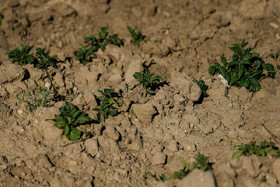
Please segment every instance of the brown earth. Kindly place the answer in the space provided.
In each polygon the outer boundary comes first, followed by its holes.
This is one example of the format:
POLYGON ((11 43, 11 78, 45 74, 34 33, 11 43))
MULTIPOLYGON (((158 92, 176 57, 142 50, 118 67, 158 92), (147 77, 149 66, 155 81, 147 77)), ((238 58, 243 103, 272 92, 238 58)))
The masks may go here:
POLYGON ((272 157, 242 157, 233 161, 231 157, 237 144, 264 141, 273 141, 280 147, 280 78, 278 69, 275 79, 266 79, 261 82, 262 90, 256 93, 233 87, 229 89, 228 97, 224 97, 225 87, 217 76, 212 77, 208 73, 209 64, 219 62, 222 55, 228 57, 232 55, 228 47, 234 43, 248 41, 255 52, 260 52, 265 61, 271 63, 276 67, 280 59, 280 4, 278 0, 175 0, 44 0, 0 0, 1 8, 6 8, 5 15, 0 31, 0 136, 1 143, 0 155, 0 186, 174 186, 280 186, 280 161, 272 157), (125 105, 120 110, 121 114, 107 120, 105 124, 90 124, 83 128, 93 133, 93 138, 71 144, 54 125, 53 119, 64 102, 53 102, 51 107, 38 109, 33 112, 26 112, 25 106, 15 97, 35 89, 39 85, 49 86, 49 81, 45 73, 30 65, 22 66, 12 64, 5 54, 6 50, 17 48, 21 44, 44 48, 61 60, 58 69, 48 68, 54 79, 54 85, 60 94, 72 96, 71 102, 96 120, 96 112, 91 110, 97 106, 96 97, 98 89, 111 88, 122 93, 125 105), (103 26, 108 26, 110 33, 116 33, 126 41, 124 47, 109 46, 104 52, 98 51, 98 58, 84 66, 75 59, 73 54, 83 42, 83 38, 90 35, 103 26), (198 153, 209 156, 214 169, 206 173, 196 171, 182 180, 163 183, 157 182, 146 173, 149 171, 158 175, 164 173, 168 176, 183 167, 179 158, 192 162, 198 153), (169 84, 160 88, 155 95, 144 98, 138 93, 140 88, 132 73, 143 70, 143 64, 150 67, 151 72, 162 76, 169 84), (138 48, 131 44, 127 24, 143 32, 150 39, 138 48), (201 92, 198 86, 192 81, 192 77, 198 79, 202 76, 209 88, 208 95, 201 104, 196 105, 192 104, 199 99, 201 92), (276 59, 266 58, 271 53, 275 54, 276 59))

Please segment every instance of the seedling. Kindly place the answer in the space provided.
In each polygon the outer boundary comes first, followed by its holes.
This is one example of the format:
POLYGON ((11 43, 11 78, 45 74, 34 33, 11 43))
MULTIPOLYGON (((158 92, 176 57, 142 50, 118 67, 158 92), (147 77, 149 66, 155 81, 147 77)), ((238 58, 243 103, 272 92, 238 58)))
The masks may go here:
POLYGON ((211 165, 212 164, 208 162, 209 157, 205 157, 204 155, 200 155, 200 154, 196 156, 196 162, 189 164, 191 163, 184 161, 181 157, 180 160, 184 166, 184 167, 182 170, 174 172, 169 178, 167 177, 163 174, 159 177, 158 177, 150 172, 147 173, 157 181, 162 181, 164 182, 168 180, 178 179, 182 179, 190 173, 195 169, 199 169, 203 171, 207 171, 212 169, 211 165))
POLYGON ((77 61, 78 60, 83 64, 85 65, 87 62, 91 62, 93 58, 95 58, 97 57, 95 53, 100 49, 104 51, 105 50, 107 45, 110 44, 118 46, 122 46, 123 44, 123 40, 119 38, 117 34, 111 35, 107 32, 107 27, 103 27, 99 30, 97 30, 98 35, 97 37, 92 35, 84 38, 84 42, 86 43, 86 46, 82 45, 80 45, 81 47, 75 53, 77 61))
POLYGON ((36 50, 36 54, 35 54, 37 59, 36 60, 34 64, 35 67, 41 69, 46 69, 50 66, 55 67, 53 68, 57 68, 57 58, 55 57, 51 57, 48 52, 44 52, 44 50, 40 48, 37 48, 36 50))
POLYGON ((217 63, 210 65, 209 70, 209 75, 213 75, 217 72, 225 78, 229 86, 244 87, 248 89, 253 92, 259 91, 261 87, 259 82, 263 79, 269 77, 274 78, 276 73, 272 64, 265 63, 258 53, 252 53, 250 48, 245 49, 248 43, 247 42, 243 44, 237 43, 239 44, 234 44, 229 48, 235 53, 228 60, 224 57, 221 57, 222 65, 217 63), (263 73, 263 70, 265 70, 266 74, 263 73))
POLYGON ((232 156, 233 159, 238 158, 243 155, 246 156, 250 156, 254 154, 258 156, 265 156, 270 155, 278 157, 280 157, 280 151, 278 147, 277 148, 273 142, 268 142, 264 141, 259 144, 261 145, 257 145, 256 142, 251 142, 250 144, 246 144, 242 143, 242 144, 236 146, 238 149, 232 156))
POLYGON ((131 41, 134 45, 139 46, 140 46, 141 42, 144 41, 145 41, 146 36, 142 35, 143 34, 139 31, 136 33, 134 29, 133 29, 129 26, 127 26, 127 28, 131 35, 132 39, 132 41, 131 41))
POLYGON ((118 105, 118 104, 114 98, 114 97, 118 96, 117 95, 116 91, 115 93, 113 89, 104 89, 104 91, 100 90, 97 91, 102 94, 100 95, 102 96, 97 97, 98 100, 103 103, 114 104, 118 105))
POLYGON ((63 133, 67 138, 68 139, 72 141, 75 141, 80 139, 83 133, 79 130, 76 127, 80 125, 83 125, 92 121, 93 120, 82 111, 80 110, 74 105, 68 102, 66 102, 66 105, 59 108, 60 114, 61 115, 55 115, 55 126, 60 129, 63 129, 63 133))
POLYGON ((56 62, 57 64, 57 60, 55 57, 51 57, 48 52, 44 52, 44 50, 40 48, 36 48, 36 51, 35 56, 34 56, 30 54, 29 53, 33 47, 34 46, 25 46, 22 44, 20 44, 19 48, 15 48, 17 49, 7 51, 6 53, 10 59, 12 63, 18 63, 19 65, 34 64, 34 67, 41 69, 47 69, 47 67, 51 66, 55 68, 57 68, 56 62))
POLYGON ((29 92, 25 94, 24 95, 21 99, 18 95, 16 96, 19 101, 25 103, 26 108, 30 111, 28 112, 32 112, 35 110, 39 107, 48 107, 50 102, 52 101, 52 97, 50 96, 51 92, 52 91, 47 90, 47 88, 44 88, 40 86, 39 85, 36 89, 36 91, 29 92))
POLYGON ((147 68, 145 68, 143 72, 135 72, 133 75, 135 79, 139 80, 140 84, 141 85, 142 85, 145 90, 146 94, 153 94, 155 89, 158 87, 162 80, 163 81, 164 81, 162 77, 158 75, 156 76, 153 75, 155 74, 151 74, 149 69, 147 68))
POLYGON ((12 63, 16 63, 20 65, 23 65, 30 64, 34 63, 35 59, 35 57, 34 56, 29 54, 30 50, 34 47, 32 46, 25 46, 22 44, 20 44, 19 48, 15 48, 17 49, 7 51, 6 53, 11 61, 12 63))
POLYGON ((105 122, 106 118, 107 120, 109 116, 115 116, 119 113, 118 112, 116 107, 119 107, 119 105, 116 99, 113 98, 116 97, 117 93, 112 89, 104 89, 104 91, 100 90, 97 91, 102 94, 100 95, 102 96, 97 97, 98 102, 99 100, 100 106, 99 108, 94 108, 94 110, 98 112, 97 114, 97 118, 99 122, 105 122))
POLYGON ((0 13, 0 27, 2 24, 2 22, 4 18, 4 11, 7 9, 3 8, 0 13))
POLYGON ((202 93, 198 101, 195 103, 193 104, 201 104, 204 98, 209 96, 206 91, 208 90, 208 85, 206 85, 204 79, 203 81, 201 76, 199 80, 198 80, 194 78, 193 77, 193 82, 195 82, 200 88, 202 92, 202 93))

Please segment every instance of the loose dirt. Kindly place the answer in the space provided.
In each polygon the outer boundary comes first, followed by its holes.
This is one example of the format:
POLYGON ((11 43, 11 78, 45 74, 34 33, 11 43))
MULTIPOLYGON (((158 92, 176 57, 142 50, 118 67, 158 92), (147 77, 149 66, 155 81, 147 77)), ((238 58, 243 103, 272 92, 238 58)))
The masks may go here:
POLYGON ((217 76, 209 76, 208 71, 209 64, 220 62, 220 56, 230 57, 233 53, 227 48, 234 43, 247 41, 253 50, 260 53, 266 62, 273 64, 276 70, 280 59, 280 4, 278 0, 175 0, 31 0, 0 0, 1 8, 6 8, 0 34, 0 186, 163 186, 280 186, 280 161, 272 157, 243 157, 233 160, 231 158, 237 144, 264 141, 274 141, 280 147, 280 78, 278 69, 275 79, 266 79, 261 82, 262 90, 256 93, 252 93, 243 88, 230 88, 226 98, 225 87, 217 76), (96 97, 99 89, 112 88, 123 96, 124 103, 118 116, 109 118, 105 124, 94 123, 81 127, 93 134, 92 138, 72 143, 62 135, 62 130, 55 127, 52 120, 60 107, 64 105, 64 101, 52 102, 50 107, 44 108, 40 107, 32 112, 28 112, 25 107, 16 97, 35 89, 38 85, 50 86, 46 73, 35 68, 31 65, 21 66, 12 64, 4 52, 17 47, 21 44, 44 48, 61 61, 57 69, 49 68, 53 79, 53 84, 59 94, 66 95, 68 99, 95 120, 97 112, 93 110, 97 105, 96 97), (126 41, 124 47, 107 46, 106 51, 98 51, 98 58, 84 66, 75 59, 74 53, 80 46, 84 37, 96 34, 96 30, 107 25, 110 33, 118 35, 126 41), (146 173, 149 172, 159 175, 163 173, 169 176, 183 167, 179 158, 192 162, 198 153, 206 155, 213 164, 213 170, 207 173, 196 171, 181 181, 177 180, 165 183, 157 182, 146 173), (141 88, 132 74, 143 70, 143 65, 148 66, 151 72, 164 78, 169 84, 164 85, 157 90, 155 95, 141 96, 141 88), (131 44, 127 24, 148 37, 148 41, 137 48, 131 44), (193 105, 199 99, 201 92, 198 86, 192 81, 192 77, 198 79, 202 76, 209 88, 208 95, 201 104, 193 105), (267 56, 272 53, 276 55, 275 60, 267 56))

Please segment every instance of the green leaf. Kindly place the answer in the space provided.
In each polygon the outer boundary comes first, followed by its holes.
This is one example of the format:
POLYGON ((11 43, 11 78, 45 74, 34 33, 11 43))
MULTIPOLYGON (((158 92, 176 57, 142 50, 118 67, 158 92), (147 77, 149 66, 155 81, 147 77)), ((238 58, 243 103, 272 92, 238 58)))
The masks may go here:
POLYGON ((273 78, 275 78, 276 72, 272 64, 264 64, 263 66, 264 68, 267 72, 267 76, 273 78))
POLYGON ((230 47, 228 48, 238 54, 241 54, 241 49, 238 47, 230 47))
POLYGON ((243 155, 243 151, 241 150, 236 151, 232 156, 232 159, 234 159, 238 158, 243 155))
POLYGON ((76 129, 77 128, 72 128, 72 130, 70 134, 69 138, 71 141, 75 141, 80 139, 82 135, 82 132, 76 129))
POLYGON ((220 74, 224 77, 226 77, 226 73, 225 75, 226 70, 225 67, 223 67, 219 65, 218 67, 217 65, 217 70, 219 74, 220 74))
POLYGON ((161 182, 162 180, 163 182, 168 180, 168 179, 163 173, 160 178, 161 178, 161 182))
POLYGON ((222 55, 221 60, 225 67, 226 65, 227 67, 228 62, 227 64, 227 59, 223 56, 222 55))
POLYGON ((142 77, 140 72, 135 72, 133 75, 134 78, 136 79, 140 79, 142 77))
POLYGON ((93 120, 88 116, 87 116, 82 115, 78 117, 77 122, 79 124, 84 124, 93 120))
POLYGON ((248 42, 245 42, 245 43, 241 45, 241 47, 242 49, 246 47, 248 44, 248 42))
POLYGON ((259 57, 259 53, 252 53, 252 57, 259 57))
POLYGON ((67 137, 70 133, 70 129, 69 125, 65 125, 63 128, 63 134, 67 137))
POLYGON ((229 67, 239 64, 239 62, 237 61, 231 61, 230 64, 229 62, 227 67, 229 67))
POLYGON ((66 122, 63 116, 55 115, 55 126, 58 128, 63 128, 61 127, 65 126, 66 122))
POLYGON ((236 71, 238 76, 238 80, 241 78, 245 71, 245 66, 243 64, 239 64, 236 69, 236 71))
POLYGON ((251 80, 250 78, 250 90, 252 90, 254 92, 259 91, 261 86, 260 85, 257 79, 256 78, 252 78, 251 80))
POLYGON ((116 116, 118 113, 118 111, 113 109, 109 110, 108 109, 108 114, 112 116, 116 116))
POLYGON ((212 66, 211 64, 208 71, 210 75, 214 75, 216 70, 216 64, 212 64, 212 66))
POLYGON ((76 111, 72 114, 72 118, 75 119, 76 119, 76 117, 80 115, 81 113, 82 115, 82 111, 78 110, 76 111))
POLYGON ((241 64, 248 65, 252 64, 251 63, 248 59, 242 59, 241 62, 241 64))

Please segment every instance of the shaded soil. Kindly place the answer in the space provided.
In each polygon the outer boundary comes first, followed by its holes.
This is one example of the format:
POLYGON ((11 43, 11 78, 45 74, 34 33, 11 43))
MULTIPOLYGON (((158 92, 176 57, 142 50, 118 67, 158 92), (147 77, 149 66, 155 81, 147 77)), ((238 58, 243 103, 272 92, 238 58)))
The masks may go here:
POLYGON ((164 173, 168 176, 182 167, 179 158, 192 162, 198 153, 208 156, 213 165, 214 186, 279 186, 280 180, 279 161, 272 157, 242 157, 236 160, 231 159, 235 145, 252 141, 273 141, 280 147, 280 84, 279 69, 274 79, 266 79, 261 82, 262 90, 256 93, 252 93, 243 88, 230 88, 227 97, 224 96, 226 89, 217 76, 209 76, 208 71, 209 64, 220 62, 220 56, 230 57, 233 53, 227 48, 234 43, 247 41, 253 50, 260 53, 266 62, 273 64, 276 69, 280 59, 280 3, 276 0, 199 0, 195 1, 181 0, 174 1, 164 0, 79 0, 31 0, 0 0, 1 7, 6 8, 0 34, 0 139, 2 143, 0 151, 0 186, 7 186, 176 186, 177 182, 158 183, 146 173, 149 171, 158 175, 164 173), (19 66, 11 63, 4 52, 17 47, 21 44, 44 48, 61 61, 57 69, 49 68, 49 72, 53 77, 53 84, 60 95, 66 95, 68 99, 95 120, 97 103, 98 89, 111 88, 122 95, 124 103, 118 116, 109 118, 105 124, 92 123, 81 128, 92 133, 92 138, 71 143, 62 135, 62 131, 56 128, 53 121, 55 114, 59 114, 59 107, 64 105, 64 101, 52 102, 48 108, 40 107, 32 112, 28 112, 25 107, 16 97, 35 89, 39 85, 48 87, 50 83, 45 72, 37 69, 31 65, 19 66), (86 36, 96 34, 96 30, 107 25, 110 33, 119 35, 125 42, 123 47, 107 46, 106 51, 99 51, 93 62, 83 65, 76 60, 74 54, 86 36), (148 66, 153 74, 162 76, 168 83, 157 90, 155 95, 141 96, 141 88, 136 80, 132 76, 134 72, 143 71, 143 65, 148 66), (131 44, 127 24, 139 30, 148 37, 148 41, 136 47, 131 44), (209 88, 208 95, 201 104, 194 105, 201 93, 199 87, 192 81, 192 77, 198 79, 202 76, 209 88), (275 59, 267 57, 271 53, 275 55, 275 59))

